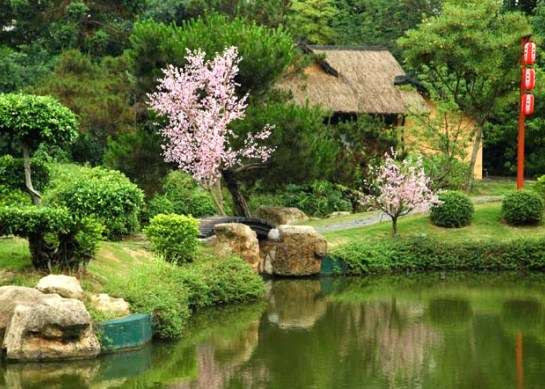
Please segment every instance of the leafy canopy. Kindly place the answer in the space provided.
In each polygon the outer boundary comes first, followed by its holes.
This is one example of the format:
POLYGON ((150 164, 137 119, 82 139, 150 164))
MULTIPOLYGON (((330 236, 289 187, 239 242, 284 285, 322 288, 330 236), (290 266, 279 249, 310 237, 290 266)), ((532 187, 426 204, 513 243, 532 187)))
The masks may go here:
POLYGON ((0 96, 0 134, 4 135, 13 140, 34 150, 42 143, 61 146, 65 143, 73 141, 77 135, 78 122, 74 113, 50 96, 39 96, 19 94, 5 94, 0 96))

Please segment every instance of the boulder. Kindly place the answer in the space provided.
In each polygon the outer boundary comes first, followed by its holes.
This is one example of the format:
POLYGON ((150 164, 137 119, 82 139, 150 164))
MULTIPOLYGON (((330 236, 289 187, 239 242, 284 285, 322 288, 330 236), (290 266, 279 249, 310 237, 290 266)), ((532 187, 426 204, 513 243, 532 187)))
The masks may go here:
POLYGON ((42 292, 47 294, 51 293, 55 293, 63 297, 68 298, 83 299, 83 291, 78 280, 75 277, 63 275, 57 275, 51 274, 42 278, 41 278, 35 288, 42 292))
POLYGON ((260 207, 257 211, 256 216, 266 221, 275 226, 292 224, 303 223, 309 220, 309 217, 302 211, 297 208, 277 207, 260 207))
POLYGON ((321 269, 321 260, 327 253, 327 243, 324 237, 315 231, 314 227, 306 226, 291 226, 283 225, 278 228, 279 235, 279 239, 275 241, 273 240, 262 241, 260 245, 261 264, 260 268, 260 272, 271 275, 288 276, 307 276, 319 274, 321 269))
POLYGON ((56 294, 45 294, 35 289, 13 286, 0 287, 0 313, 3 336, 2 348, 8 360, 27 361, 37 361, 75 359, 80 359, 96 357, 100 352, 100 345, 93 331, 91 318, 82 301, 75 299, 64 298, 56 294))
POLYGON ((99 294, 94 294, 89 297, 89 301, 93 308, 98 311, 108 316, 115 317, 122 317, 130 314, 130 307, 128 303, 122 298, 116 298, 112 297, 105 293, 99 294))
POLYGON ((243 224, 235 223, 216 224, 214 228, 216 236, 215 250, 217 254, 223 256, 233 254, 238 255, 251 265, 254 270, 258 271, 260 263, 259 244, 256 233, 249 227, 243 224))

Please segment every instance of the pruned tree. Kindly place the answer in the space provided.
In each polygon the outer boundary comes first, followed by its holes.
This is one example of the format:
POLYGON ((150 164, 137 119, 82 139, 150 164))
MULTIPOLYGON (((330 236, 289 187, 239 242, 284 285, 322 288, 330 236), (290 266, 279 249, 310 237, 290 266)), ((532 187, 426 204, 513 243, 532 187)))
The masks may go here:
POLYGON ((169 66, 164 70, 164 77, 160 79, 156 92, 148 95, 150 107, 158 113, 166 117, 167 123, 161 130, 165 140, 164 155, 166 161, 175 163, 183 170, 189 173, 198 181, 211 190, 216 200, 219 210, 223 211, 221 197, 211 189, 223 178, 233 198, 236 213, 242 216, 249 216, 250 212, 245 199, 240 190, 235 172, 249 168, 255 161, 259 165, 270 157, 272 149, 259 143, 270 136, 271 128, 267 126, 260 131, 248 134, 242 142, 237 142, 237 135, 228 127, 233 121, 244 117, 246 105, 247 96, 237 97, 235 78, 238 72, 239 57, 236 47, 230 47, 210 61, 205 60, 205 53, 201 50, 187 52, 185 68, 169 66))
POLYGON ((63 146, 73 141, 77 136, 78 121, 73 112, 51 97, 20 94, 5 94, 0 96, 0 135, 7 137, 10 141, 20 147, 23 156, 25 176, 25 184, 34 204, 38 205, 41 200, 41 194, 33 187, 32 180, 31 155, 41 144, 63 146))

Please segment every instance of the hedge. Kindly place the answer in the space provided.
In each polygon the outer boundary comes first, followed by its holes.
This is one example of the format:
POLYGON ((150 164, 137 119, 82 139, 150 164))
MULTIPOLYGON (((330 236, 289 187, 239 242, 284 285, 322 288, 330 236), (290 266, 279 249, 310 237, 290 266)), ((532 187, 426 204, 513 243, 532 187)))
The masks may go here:
POLYGON ((53 268, 57 268, 69 270, 76 270, 85 265, 94 257, 102 230, 102 226, 94 220, 89 218, 80 218, 72 216, 66 208, 39 207, 35 206, 17 207, 0 207, 0 235, 13 235, 28 239, 32 262, 35 268, 40 270, 49 271, 53 268))
POLYGON ((365 242, 352 243, 338 248, 331 253, 332 258, 346 263, 349 274, 365 274, 395 272, 417 271, 514 271, 518 270, 537 271, 545 271, 545 238, 516 240, 504 242, 489 242, 475 241, 462 243, 458 242, 451 242, 425 237, 410 238, 369 243, 365 242))
POLYGON ((198 245, 198 221, 192 217, 188 216, 173 214, 159 214, 151 219, 150 223, 145 230, 146 235, 150 241, 153 251, 164 258, 166 261, 179 264, 193 261, 197 253, 198 245))

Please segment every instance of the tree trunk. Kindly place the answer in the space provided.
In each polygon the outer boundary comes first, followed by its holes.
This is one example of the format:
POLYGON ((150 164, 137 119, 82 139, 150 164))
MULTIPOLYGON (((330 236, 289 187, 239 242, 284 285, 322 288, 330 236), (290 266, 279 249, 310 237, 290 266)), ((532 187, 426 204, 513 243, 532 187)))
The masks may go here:
POLYGON ((226 215, 224 206, 224 202, 222 189, 221 184, 221 179, 220 177, 217 181, 208 188, 217 209, 220 214, 220 215, 224 216, 226 215))
POLYGON ((240 185, 235 176, 234 172, 228 170, 224 170, 222 174, 225 184, 231 195, 233 199, 234 209, 235 214, 238 216, 250 217, 251 215, 246 199, 242 193, 240 189, 240 185))
POLYGON ((478 123, 477 125, 475 137, 471 155, 470 164, 467 180, 466 187, 467 190, 471 190, 474 182, 474 172, 478 154, 480 150, 482 142, 483 136, 483 129, 482 131, 483 123, 478 123))
POLYGON ((23 144, 22 148, 23 152, 23 157, 25 177, 25 184, 28 191, 32 199, 33 205, 39 205, 41 201, 41 195, 38 191, 34 189, 32 182, 31 173, 32 173, 31 166, 31 162, 29 149, 27 145, 23 144))
POLYGON ((398 217, 392 217, 392 235, 394 238, 398 236, 398 227, 397 223, 398 221, 398 217))

